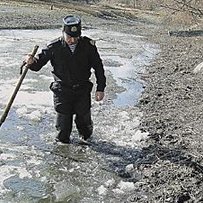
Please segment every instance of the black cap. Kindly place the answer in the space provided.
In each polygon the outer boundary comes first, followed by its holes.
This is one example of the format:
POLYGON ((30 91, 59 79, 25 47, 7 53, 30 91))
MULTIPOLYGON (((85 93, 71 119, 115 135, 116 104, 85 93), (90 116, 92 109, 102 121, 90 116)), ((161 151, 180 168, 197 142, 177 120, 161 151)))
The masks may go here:
POLYGON ((65 16, 67 17, 63 18, 63 24, 64 22, 63 29, 64 32, 72 37, 79 37, 81 34, 81 21, 80 17, 71 15, 68 15, 70 16, 65 16))

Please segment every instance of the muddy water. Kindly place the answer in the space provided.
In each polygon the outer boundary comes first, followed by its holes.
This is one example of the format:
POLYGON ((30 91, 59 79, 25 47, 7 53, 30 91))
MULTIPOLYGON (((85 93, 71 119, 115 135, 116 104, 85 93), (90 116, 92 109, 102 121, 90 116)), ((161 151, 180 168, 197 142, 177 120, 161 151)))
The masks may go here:
MULTIPOLYGON (((142 115, 135 106, 140 95, 143 90, 142 84, 139 80, 139 74, 143 72, 143 66, 151 62, 159 49, 154 45, 147 44, 141 36, 137 36, 108 31, 96 30, 85 30, 83 34, 97 40, 97 45, 105 66, 108 82, 105 99, 102 104, 93 102, 92 113, 94 124, 94 134, 89 146, 82 146, 78 144, 78 135, 74 125, 72 136, 72 145, 61 145, 53 142, 56 135, 54 126, 55 112, 53 111, 52 94, 49 90, 49 85, 52 80, 50 63, 37 73, 29 71, 23 83, 6 120, 0 130, 0 202, 82 202, 86 203, 105 202, 123 202, 130 193, 134 193, 134 183, 139 177, 132 165, 139 154, 139 141, 147 136, 147 133, 141 133, 139 129, 139 123, 142 115)), ((19 78, 19 68, 26 53, 31 52, 32 47, 37 44, 42 48, 50 39, 60 36, 61 30, 40 30, 36 31, 26 30, 0 30, 0 67, 1 71, 0 80, 0 111, 2 115, 5 105, 8 101, 19 78)))

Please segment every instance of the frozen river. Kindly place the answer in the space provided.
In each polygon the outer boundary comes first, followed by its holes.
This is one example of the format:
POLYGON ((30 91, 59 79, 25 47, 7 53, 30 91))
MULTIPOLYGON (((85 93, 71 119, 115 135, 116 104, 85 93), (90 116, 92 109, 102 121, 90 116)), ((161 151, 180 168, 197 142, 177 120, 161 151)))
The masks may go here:
MULTIPOLYGON (((0 202, 67 202, 82 202, 86 203, 105 202, 123 202, 130 193, 134 193, 136 179, 139 179, 139 174, 136 175, 133 165, 139 155, 139 141, 147 136, 147 133, 141 133, 138 126, 142 115, 135 106, 143 90, 142 84, 139 78, 139 74, 144 72, 144 66, 150 63, 158 51, 158 47, 148 43, 140 36, 92 29, 83 31, 83 35, 95 39, 107 74, 107 83, 106 96, 102 105, 93 102, 92 113, 94 124, 94 135, 90 146, 84 146, 78 145, 78 134, 74 127, 73 132, 73 143, 69 145, 61 145, 53 143, 56 133, 54 126, 55 114, 53 109, 52 94, 49 90, 49 85, 52 80, 50 63, 46 65, 41 71, 36 73, 29 71, 24 80, 6 120, 1 127, 0 132, 0 202), (134 176, 130 174, 129 170, 134 171, 134 176)), ((61 35, 61 30, 0 30, 0 110, 1 116, 19 78, 19 68, 25 55, 30 52, 36 44, 43 48, 47 42, 61 35)))

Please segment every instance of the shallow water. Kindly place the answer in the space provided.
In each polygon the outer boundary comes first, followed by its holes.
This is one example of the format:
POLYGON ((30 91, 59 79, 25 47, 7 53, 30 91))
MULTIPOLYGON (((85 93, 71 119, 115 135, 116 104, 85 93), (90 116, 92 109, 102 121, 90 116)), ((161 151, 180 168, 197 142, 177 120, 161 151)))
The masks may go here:
MULTIPOLYGON (((78 135, 74 125, 72 136, 72 145, 61 145, 53 142, 56 135, 54 126, 55 118, 55 113, 53 109, 52 94, 49 90, 49 85, 52 80, 50 64, 48 64, 38 73, 29 71, 14 102, 6 120, 1 127, 0 132, 0 202, 82 202, 86 203, 97 202, 122 202, 134 189, 133 183, 139 178, 139 174, 133 175, 128 172, 126 167, 134 163, 139 154, 139 141, 148 135, 140 132, 139 125, 141 113, 136 109, 135 105, 143 89, 142 84, 139 80, 139 74, 144 72, 143 66, 150 63, 159 49, 154 45, 147 44, 141 36, 137 36, 115 32, 93 29, 84 31, 83 34, 97 40, 97 46, 104 63, 105 69, 116 82, 116 86, 111 82, 105 100, 102 105, 93 102, 92 113, 94 124, 94 133, 90 146, 83 146, 78 144, 78 135), (116 92, 116 87, 121 87, 121 91, 116 92), (116 94, 113 99, 108 95, 116 94)), ((5 106, 8 101, 19 78, 19 68, 24 57, 37 43, 41 48, 51 39, 60 36, 61 30, 0 30, 0 67, 1 71, 0 80, 0 113, 2 114, 5 106)))

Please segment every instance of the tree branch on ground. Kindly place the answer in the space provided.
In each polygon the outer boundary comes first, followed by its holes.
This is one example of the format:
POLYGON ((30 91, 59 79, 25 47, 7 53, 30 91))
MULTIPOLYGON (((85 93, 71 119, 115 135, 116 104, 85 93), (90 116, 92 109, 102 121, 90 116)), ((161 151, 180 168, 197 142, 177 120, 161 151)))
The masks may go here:
POLYGON ((202 17, 203 15, 203 9, 201 9, 201 2, 200 2, 196 0, 173 0, 169 1, 165 0, 166 1, 162 1, 161 6, 161 7, 166 8, 172 10, 176 12, 188 12, 192 14, 194 16, 202 17))

